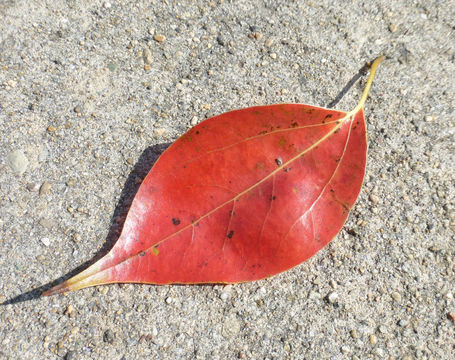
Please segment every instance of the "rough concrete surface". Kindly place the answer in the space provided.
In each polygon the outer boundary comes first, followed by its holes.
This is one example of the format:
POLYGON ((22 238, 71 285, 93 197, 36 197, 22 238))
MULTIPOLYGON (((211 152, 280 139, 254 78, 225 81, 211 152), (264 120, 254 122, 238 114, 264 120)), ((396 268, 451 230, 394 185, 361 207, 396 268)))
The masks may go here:
MULTIPOLYGON (((455 3, 451 1, 287 1, 283 0, 229 1, 146 1, 4 0, 0 2, 0 302, 6 303, 0 307, 0 359, 449 359, 455 359, 454 165, 455 31, 455 3), (369 143, 367 174, 361 194, 343 230, 330 244, 311 259, 292 270, 263 281, 230 286, 173 286, 117 285, 95 287, 60 296, 39 299, 40 287, 70 274, 108 248, 120 227, 132 195, 158 155, 176 138, 202 119, 233 109, 263 104, 294 102, 328 106, 365 63, 383 53, 388 59, 380 67, 365 109, 369 143)), ((342 97, 336 108, 349 110, 358 102, 365 76, 342 97)))

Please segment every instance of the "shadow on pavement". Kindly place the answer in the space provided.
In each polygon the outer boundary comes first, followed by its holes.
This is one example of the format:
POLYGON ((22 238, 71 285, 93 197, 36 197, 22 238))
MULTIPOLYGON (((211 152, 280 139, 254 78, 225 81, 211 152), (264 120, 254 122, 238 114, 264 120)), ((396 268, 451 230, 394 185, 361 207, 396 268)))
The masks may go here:
POLYGON ((49 283, 36 288, 5 301, 0 305, 5 305, 14 304, 39 298, 43 292, 60 283, 74 276, 87 268, 106 254, 114 245, 123 227, 123 223, 125 219, 130 206, 141 183, 159 157, 172 143, 164 143, 151 146, 142 153, 138 161, 129 175, 111 219, 110 229, 103 246, 92 259, 84 263, 68 273, 49 283), (122 219, 118 223, 117 219, 122 219))

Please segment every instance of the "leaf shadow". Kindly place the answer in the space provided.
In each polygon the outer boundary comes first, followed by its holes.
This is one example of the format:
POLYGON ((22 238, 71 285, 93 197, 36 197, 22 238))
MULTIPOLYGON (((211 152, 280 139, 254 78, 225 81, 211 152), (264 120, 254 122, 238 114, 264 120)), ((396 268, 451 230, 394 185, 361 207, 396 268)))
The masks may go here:
POLYGON ((74 276, 87 268, 106 254, 114 245, 118 237, 123 226, 124 221, 134 197, 138 190, 141 183, 159 157, 172 143, 161 143, 147 148, 141 155, 127 179, 112 216, 108 234, 104 243, 100 250, 98 250, 94 257, 66 274, 46 284, 7 300, 0 304, 1 305, 8 305, 38 299, 43 292, 60 283, 74 276))
POLYGON ((365 63, 359 70, 356 75, 353 76, 350 80, 343 88, 335 98, 335 99, 330 102, 326 107, 327 108, 332 108, 336 106, 341 100, 344 96, 359 79, 366 74, 371 65, 371 63, 365 63))

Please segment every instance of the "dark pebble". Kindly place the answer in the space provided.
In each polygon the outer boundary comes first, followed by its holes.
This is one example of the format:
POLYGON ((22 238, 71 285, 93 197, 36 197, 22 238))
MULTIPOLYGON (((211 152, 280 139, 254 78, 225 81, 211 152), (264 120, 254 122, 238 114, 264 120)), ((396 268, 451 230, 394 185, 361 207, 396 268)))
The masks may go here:
POLYGON ((113 331, 109 329, 105 331, 103 335, 103 341, 110 344, 113 344, 115 340, 115 335, 113 331))

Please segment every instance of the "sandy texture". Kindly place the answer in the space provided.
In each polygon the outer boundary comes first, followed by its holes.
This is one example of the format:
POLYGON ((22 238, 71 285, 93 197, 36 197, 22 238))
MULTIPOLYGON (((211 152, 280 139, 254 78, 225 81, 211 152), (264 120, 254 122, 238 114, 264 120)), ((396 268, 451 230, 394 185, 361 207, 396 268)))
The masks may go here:
MULTIPOLYGON (((16 299, 10 304, 0 306, 0 359, 412 359, 455 359, 454 165, 455 47, 454 35, 455 3, 451 1, 235 1, 66 1, 6 0, 0 2, 0 242, 0 302, 16 299), (70 273, 108 248, 118 231, 132 195, 156 158, 170 143, 196 123, 212 115, 247 106, 285 102, 297 102, 328 106, 364 64, 382 53, 388 57, 378 73, 365 109, 370 143, 366 180, 361 195, 345 226, 332 243, 307 262, 290 271, 267 280, 232 286, 165 286, 115 285, 87 289, 66 295, 39 299, 37 288, 70 273)), ((335 107, 349 111, 357 101, 363 85, 360 80, 335 107)))

